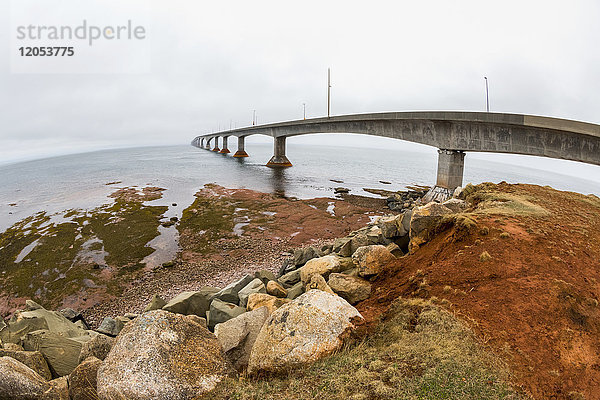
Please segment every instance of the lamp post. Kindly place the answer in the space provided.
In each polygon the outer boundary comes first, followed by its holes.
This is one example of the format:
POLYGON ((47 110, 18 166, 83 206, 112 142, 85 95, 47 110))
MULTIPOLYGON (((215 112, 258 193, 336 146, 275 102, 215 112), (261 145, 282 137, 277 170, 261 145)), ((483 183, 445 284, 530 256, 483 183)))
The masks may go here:
POLYGON ((302 103, 303 105, 303 119, 306 120, 306 103, 302 103))
POLYGON ((486 109, 489 114, 489 93, 488 82, 488 78, 484 76, 486 87, 486 109))
POLYGON ((330 68, 328 68, 328 73, 327 92, 327 113, 328 119, 330 116, 330 105, 331 101, 330 93, 331 85, 330 72, 330 68))
POLYGON ((253 110, 253 116, 252 123, 253 127, 255 125, 256 117, 256 110, 253 110))

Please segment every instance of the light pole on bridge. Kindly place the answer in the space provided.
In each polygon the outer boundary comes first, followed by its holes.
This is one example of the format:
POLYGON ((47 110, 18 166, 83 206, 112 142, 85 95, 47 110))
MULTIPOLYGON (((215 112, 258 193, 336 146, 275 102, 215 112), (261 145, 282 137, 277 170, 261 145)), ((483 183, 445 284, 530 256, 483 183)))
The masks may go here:
POLYGON ((488 83, 488 79, 485 75, 484 77, 486 86, 486 109, 489 114, 490 109, 489 108, 489 92, 488 83))
POLYGON ((303 119, 306 120, 306 104, 305 102, 301 104, 303 104, 303 119))

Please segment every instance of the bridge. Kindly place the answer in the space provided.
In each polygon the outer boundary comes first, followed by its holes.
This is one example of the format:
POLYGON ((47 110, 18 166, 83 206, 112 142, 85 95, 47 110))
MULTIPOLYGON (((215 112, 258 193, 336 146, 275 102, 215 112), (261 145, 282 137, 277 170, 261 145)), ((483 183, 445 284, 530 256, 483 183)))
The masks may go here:
POLYGON ((547 157, 600 165, 600 125, 571 120, 528 115, 495 113, 434 111, 430 112, 397 112, 358 114, 317 118, 252 126, 197 136, 191 143, 195 146, 229 154, 228 141, 229 136, 237 137, 237 150, 233 157, 248 157, 245 148, 245 137, 257 134, 274 137, 274 155, 266 165, 270 167, 288 167, 293 166, 286 155, 286 138, 299 135, 322 133, 353 133, 392 138, 428 145, 438 148, 437 186, 430 192, 430 199, 440 199, 449 196, 455 188, 462 185, 465 152, 488 152, 517 154, 547 157), (222 148, 219 148, 219 138, 222 138, 222 148))

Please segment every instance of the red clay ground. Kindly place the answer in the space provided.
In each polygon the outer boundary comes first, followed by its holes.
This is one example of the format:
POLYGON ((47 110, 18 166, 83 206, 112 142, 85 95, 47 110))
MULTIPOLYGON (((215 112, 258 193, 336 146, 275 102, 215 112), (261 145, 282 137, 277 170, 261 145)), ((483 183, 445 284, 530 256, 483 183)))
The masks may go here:
POLYGON ((507 362, 514 375, 514 383, 537 399, 600 399, 600 324, 598 302, 600 290, 600 201, 597 197, 557 191, 550 188, 530 185, 511 185, 502 183, 488 187, 489 192, 521 196, 548 211, 547 215, 491 214, 472 214, 478 225, 463 237, 453 228, 444 231, 414 253, 399 260, 393 272, 375 283, 374 295, 357 308, 371 320, 397 296, 437 297, 455 312, 470 322, 486 344, 507 362), (485 250, 493 257, 487 261, 480 261, 480 256, 485 250))

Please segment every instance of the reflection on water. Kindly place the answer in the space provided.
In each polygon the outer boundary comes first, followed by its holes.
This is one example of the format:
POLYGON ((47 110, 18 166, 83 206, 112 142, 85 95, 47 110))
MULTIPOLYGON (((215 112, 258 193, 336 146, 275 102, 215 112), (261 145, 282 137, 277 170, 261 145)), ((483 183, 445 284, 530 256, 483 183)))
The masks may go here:
POLYGON ((271 173, 270 176, 270 181, 273 193, 284 198, 286 194, 286 187, 288 183, 286 177, 286 172, 287 168, 279 168, 275 167, 273 168, 269 168, 271 173))

